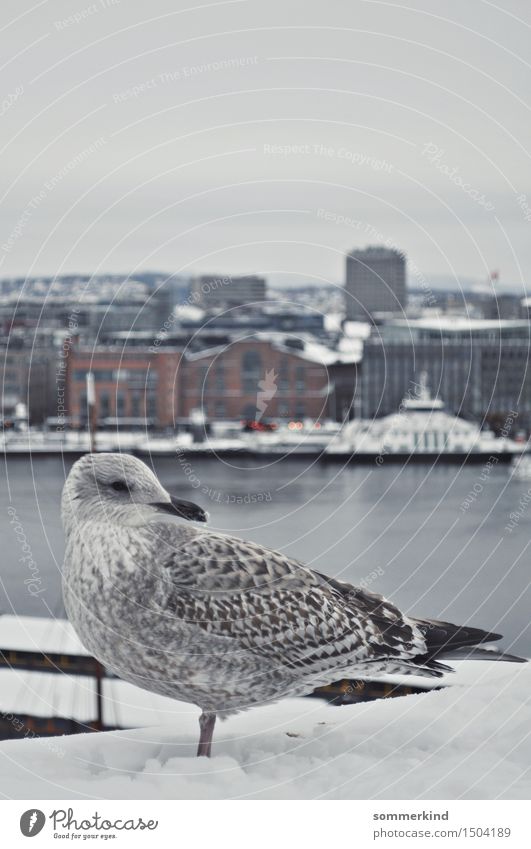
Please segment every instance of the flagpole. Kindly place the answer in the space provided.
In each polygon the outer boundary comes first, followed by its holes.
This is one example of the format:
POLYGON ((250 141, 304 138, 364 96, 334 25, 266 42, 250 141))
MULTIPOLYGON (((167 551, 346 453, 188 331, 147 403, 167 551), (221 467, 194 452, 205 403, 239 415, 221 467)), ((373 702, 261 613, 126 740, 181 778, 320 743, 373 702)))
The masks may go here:
POLYGON ((92 453, 96 453, 96 404, 95 383, 94 374, 91 372, 87 372, 86 379, 86 387, 88 414, 89 441, 90 451, 92 453))

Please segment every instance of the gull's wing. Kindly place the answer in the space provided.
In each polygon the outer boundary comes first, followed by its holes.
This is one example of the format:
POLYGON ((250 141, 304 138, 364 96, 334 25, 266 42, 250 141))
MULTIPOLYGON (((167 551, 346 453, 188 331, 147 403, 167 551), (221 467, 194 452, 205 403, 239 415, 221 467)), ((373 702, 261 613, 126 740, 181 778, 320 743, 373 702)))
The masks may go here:
POLYGON ((212 635, 233 638, 235 646, 269 655, 283 665, 308 670, 325 665, 331 668, 360 662, 381 661, 388 658, 406 662, 425 653, 425 643, 421 633, 397 608, 379 596, 311 571, 295 560, 256 544, 228 536, 191 529, 174 535, 175 543, 171 544, 172 535, 167 524, 163 532, 167 545, 157 552, 160 579, 152 602, 160 609, 166 611, 212 635))

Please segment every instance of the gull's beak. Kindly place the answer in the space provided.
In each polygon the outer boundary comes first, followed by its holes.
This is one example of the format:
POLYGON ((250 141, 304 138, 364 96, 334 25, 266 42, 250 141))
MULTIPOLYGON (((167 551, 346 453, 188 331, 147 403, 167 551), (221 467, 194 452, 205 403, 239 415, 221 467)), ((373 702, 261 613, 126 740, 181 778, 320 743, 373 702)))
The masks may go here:
POLYGON ((170 501, 166 502, 152 502, 150 506, 161 512, 180 517, 190 521, 206 522, 208 518, 208 514, 200 507, 194 503, 179 499, 170 495, 170 501))

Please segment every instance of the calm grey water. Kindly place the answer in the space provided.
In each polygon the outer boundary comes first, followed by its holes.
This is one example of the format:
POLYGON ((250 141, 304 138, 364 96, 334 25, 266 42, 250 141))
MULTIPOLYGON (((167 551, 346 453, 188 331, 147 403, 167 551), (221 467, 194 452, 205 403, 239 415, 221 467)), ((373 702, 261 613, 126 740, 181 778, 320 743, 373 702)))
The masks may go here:
MULTIPOLYGON (((530 610, 531 482, 511 480, 505 465, 483 474, 481 466, 458 467, 441 465, 326 466, 295 459, 272 463, 241 460, 235 463, 212 459, 194 459, 187 475, 177 459, 160 459, 154 465, 164 485, 210 510, 212 527, 261 542, 300 559, 315 568, 356 583, 365 582, 371 590, 382 593, 413 614, 470 623, 505 633, 504 644, 523 654, 531 654, 530 610), (460 508, 468 496, 468 510, 460 508), (513 514, 512 529, 506 530, 513 514)), ((59 458, 14 459, 3 466, 0 512, 3 521, 0 610, 31 615, 63 615, 60 586, 63 540, 59 512, 60 492, 70 465, 59 458)))

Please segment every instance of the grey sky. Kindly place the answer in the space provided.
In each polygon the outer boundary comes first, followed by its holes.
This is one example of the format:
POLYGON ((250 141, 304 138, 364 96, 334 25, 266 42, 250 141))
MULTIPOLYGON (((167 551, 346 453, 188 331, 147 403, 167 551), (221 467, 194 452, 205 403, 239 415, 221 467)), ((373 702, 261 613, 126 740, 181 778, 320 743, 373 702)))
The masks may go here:
POLYGON ((343 280, 343 252, 352 247, 387 240, 405 250, 420 273, 485 278, 490 270, 500 268, 502 282, 525 285, 531 265, 531 111, 530 8, 524 0, 506 0, 502 7, 484 0, 439 3, 413 0, 407 2, 288 0, 194 3, 189 0, 119 0, 2 1, 3 75, 0 112, 2 149, 0 275, 156 269, 187 273, 260 271, 294 281, 343 280))

